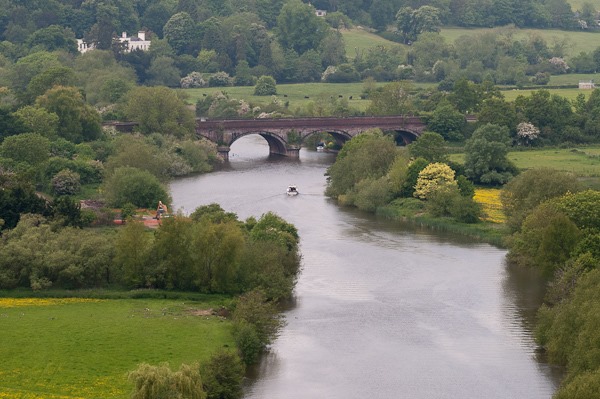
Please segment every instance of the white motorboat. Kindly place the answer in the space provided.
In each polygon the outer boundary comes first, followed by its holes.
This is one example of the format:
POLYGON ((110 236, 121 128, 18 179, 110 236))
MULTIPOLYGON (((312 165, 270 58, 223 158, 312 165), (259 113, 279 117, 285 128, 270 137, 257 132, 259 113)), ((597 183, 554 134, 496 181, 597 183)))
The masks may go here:
POLYGON ((299 194, 299 193, 296 186, 295 185, 291 185, 287 187, 286 194, 289 196, 295 196, 299 194))

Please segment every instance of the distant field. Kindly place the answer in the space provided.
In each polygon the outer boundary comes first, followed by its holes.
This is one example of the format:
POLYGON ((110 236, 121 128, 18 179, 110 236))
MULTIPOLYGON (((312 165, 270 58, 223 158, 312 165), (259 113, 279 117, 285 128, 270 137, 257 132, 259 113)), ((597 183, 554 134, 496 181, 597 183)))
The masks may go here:
POLYGON ((354 28, 352 29, 347 29, 341 30, 345 43, 346 54, 349 59, 352 59, 356 57, 357 51, 360 52, 365 51, 368 49, 379 45, 389 47, 401 46, 400 44, 387 40, 377 35, 358 28, 354 28))
MULTIPOLYGON (((289 102, 289 108, 292 110, 305 106, 321 97, 329 98, 331 97, 338 98, 341 96, 349 101, 350 106, 360 110, 365 110, 368 106, 370 102, 367 100, 361 100, 360 96, 363 90, 363 83, 357 83, 340 84, 324 83, 282 84, 277 84, 277 99, 283 102, 289 102)), ((249 86, 242 87, 237 85, 236 87, 220 87, 193 89, 186 89, 185 93, 189 94, 188 103, 195 104, 197 100, 205 94, 211 94, 217 91, 221 91, 225 92, 232 98, 243 99, 253 105, 263 105, 273 102, 272 96, 253 96, 254 88, 249 86)))
MULTIPOLYGON (((528 34, 537 34, 544 38, 550 47, 556 39, 560 40, 567 38, 569 42, 567 58, 574 56, 583 51, 588 52, 592 51, 600 46, 600 32, 563 31, 559 30, 523 29, 514 29, 514 35, 515 39, 525 38, 528 34)), ((466 28, 442 28, 441 35, 446 39, 448 43, 453 43, 458 38, 463 35, 473 35, 492 30, 487 28, 468 29, 466 28)))
MULTIPOLYGON (((361 100, 360 96, 363 90, 364 84, 360 81, 355 83, 315 83, 281 84, 277 84, 277 99, 283 102, 289 102, 289 109, 293 110, 305 106, 321 97, 330 98, 343 98, 348 99, 350 106, 363 112, 370 104, 370 100, 361 100)), ((188 89, 182 90, 189 96, 187 102, 191 104, 195 104, 197 100, 205 94, 211 94, 217 91, 221 91, 225 92, 232 98, 239 99, 243 99, 253 105, 263 105, 273 102, 272 96, 253 96, 254 87, 248 86, 233 86, 231 87, 216 87, 208 88, 188 89)), ((414 83, 415 88, 426 88, 433 84, 427 83, 414 83)), ((380 86, 387 83, 376 83, 380 86)))
POLYGON ((580 177, 587 178, 592 177, 596 178, 600 177, 600 147, 595 146, 593 147, 581 147, 574 149, 547 149, 539 150, 510 152, 509 157, 520 169, 529 169, 544 166, 559 170, 571 172, 580 177))
POLYGON ((225 346, 234 347, 229 323, 221 322, 216 316, 194 315, 191 309, 205 309, 210 304, 163 300, 110 300, 83 302, 79 300, 41 304, 40 300, 0 298, 0 360, 0 399, 47 399, 88 398, 119 399, 129 398, 132 387, 125 376, 143 362, 156 365, 162 362, 169 362, 172 369, 178 369, 181 363, 205 362, 215 350, 225 346), (13 306, 19 303, 23 306, 13 306))
MULTIPOLYGON (((600 73, 595 74, 569 74, 555 75, 551 76, 550 80, 549 85, 577 85, 581 81, 587 81, 592 80, 600 84, 600 73)), ((598 45, 600 48, 600 43, 598 45)))
MULTIPOLYGON (((571 100, 574 100, 580 93, 585 95, 587 99, 587 97, 591 94, 592 90, 566 89, 546 89, 552 94, 556 94, 571 100)), ((531 90, 518 90, 509 90, 501 91, 507 101, 514 101, 519 95, 528 96, 533 92, 539 89, 531 90)), ((544 89, 541 86, 540 89, 544 89)))
MULTIPOLYGON (((596 189, 600 189, 600 146, 582 146, 572 149, 539 149, 524 151, 515 151, 509 152, 508 157, 521 170, 544 167, 548 167, 558 170, 574 173, 585 186, 596 189)), ((452 154, 450 157, 453 161, 464 163, 464 154, 452 154)))

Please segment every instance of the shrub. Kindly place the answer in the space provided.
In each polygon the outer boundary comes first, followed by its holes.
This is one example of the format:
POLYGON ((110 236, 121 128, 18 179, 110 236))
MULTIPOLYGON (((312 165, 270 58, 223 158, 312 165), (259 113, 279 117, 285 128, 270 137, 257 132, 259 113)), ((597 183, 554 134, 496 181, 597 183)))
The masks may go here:
POLYGON ((198 88, 207 86, 207 82, 203 79, 202 75, 198 72, 192 72, 180 80, 180 81, 181 88, 187 89, 188 88, 198 88))
POLYGON ((209 77, 208 83, 210 87, 223 87, 230 86, 232 82, 232 80, 230 76, 225 72, 217 72, 209 77))
POLYGON ((254 95, 260 96, 275 95, 277 94, 276 83, 275 79, 273 77, 266 75, 262 75, 258 80, 255 86, 254 91, 254 95))
POLYGON ((137 369, 128 374, 128 378, 134 385, 134 390, 131 396, 132 399, 184 398, 195 399, 206 399, 198 364, 190 365, 182 364, 179 371, 173 372, 166 362, 158 366, 153 366, 144 363, 139 365, 137 369))
POLYGON ((81 187, 80 178, 79 174, 68 169, 64 169, 60 171, 53 177, 51 182, 53 191, 56 195, 73 195, 79 192, 81 187))
POLYGON ((131 203, 142 208, 152 208, 161 200, 166 203, 170 202, 169 197, 165 188, 161 184, 156 177, 149 172, 131 167, 121 167, 114 170, 114 173, 107 178, 103 186, 106 199, 109 205, 116 207, 121 207, 127 203, 131 203))
POLYGON ((207 399, 234 399, 241 398, 243 394, 242 387, 242 383, 244 375, 244 367, 241 361, 237 355, 233 353, 222 350, 212 356, 208 363, 202 369, 204 388, 207 394, 207 399))
POLYGON ((455 172, 447 164, 441 163, 432 163, 419 172, 414 194, 415 197, 427 200, 431 193, 435 192, 443 187, 456 188, 457 184, 454 178, 455 172))

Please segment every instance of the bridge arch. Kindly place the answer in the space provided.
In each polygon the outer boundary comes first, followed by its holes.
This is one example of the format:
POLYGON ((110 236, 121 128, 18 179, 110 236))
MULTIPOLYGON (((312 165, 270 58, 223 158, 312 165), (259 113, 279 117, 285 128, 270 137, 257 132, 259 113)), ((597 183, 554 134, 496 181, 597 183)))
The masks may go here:
POLYGON ((309 130, 302 134, 302 143, 304 143, 307 138, 315 134, 322 133, 327 133, 331 135, 339 146, 341 146, 353 137, 351 134, 345 131, 341 130, 327 129, 321 130, 309 130))
POLYGON ((264 138, 267 142, 269 146, 269 151, 271 154, 275 154, 287 156, 289 152, 289 148, 290 146, 287 141, 283 139, 280 135, 275 132, 258 130, 256 131, 251 131, 240 133, 233 135, 229 143, 229 147, 235 142, 241 138, 251 135, 259 135, 264 138))

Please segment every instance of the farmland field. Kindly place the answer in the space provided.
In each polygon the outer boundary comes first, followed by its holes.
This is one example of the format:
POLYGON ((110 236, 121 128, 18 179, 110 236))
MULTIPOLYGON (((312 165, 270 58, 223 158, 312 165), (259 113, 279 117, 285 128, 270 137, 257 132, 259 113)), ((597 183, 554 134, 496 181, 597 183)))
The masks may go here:
POLYGON ((181 363, 205 362, 215 350, 226 346, 234 348, 230 324, 200 311, 212 305, 207 303, 167 300, 126 299, 116 300, 62 299, 18 299, 0 298, 0 360, 0 399, 128 398, 133 387, 127 380, 127 373, 144 362, 154 365, 168 361, 172 369, 178 369, 181 363))
MULTIPOLYGON (((535 149, 523 151, 515 151, 509 152, 508 157, 519 169, 523 170, 535 168, 546 167, 554 169, 573 173, 585 186, 596 189, 600 189, 600 146, 582 146, 577 148, 563 149, 554 148, 544 149, 535 149)), ((464 154, 452 154, 450 157, 453 161, 464 163, 464 154)))
MULTIPOLYGON (((564 31, 559 30, 525 29, 512 28, 515 39, 521 39, 525 38, 530 34, 535 34, 540 36, 545 39, 549 46, 552 46, 555 40, 562 40, 566 38, 568 42, 566 58, 578 55, 581 51, 589 52, 594 50, 600 46, 600 32, 564 31)), ((441 35, 445 38, 447 43, 452 44, 459 37, 465 35, 475 35, 480 33, 492 31, 494 29, 484 28, 469 29, 465 28, 441 28, 441 35)), ((497 28, 501 30, 506 28, 497 28)))
POLYGON ((542 89, 549 91, 551 94, 555 94, 566 98, 570 100, 574 100, 579 94, 583 94, 587 98, 592 92, 592 90, 582 90, 574 88, 560 89, 545 89, 542 87, 534 90, 528 89, 519 90, 517 89, 511 90, 503 90, 502 93, 507 101, 513 101, 520 95, 527 97, 533 92, 542 89))
POLYGON ((349 59, 355 58, 357 52, 363 52, 372 47, 381 46, 389 47, 402 46, 401 44, 393 42, 383 38, 382 37, 359 28, 355 28, 351 29, 345 29, 341 30, 344 39, 346 54, 349 59))

